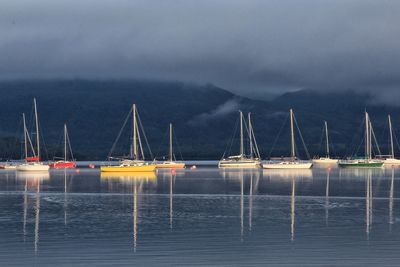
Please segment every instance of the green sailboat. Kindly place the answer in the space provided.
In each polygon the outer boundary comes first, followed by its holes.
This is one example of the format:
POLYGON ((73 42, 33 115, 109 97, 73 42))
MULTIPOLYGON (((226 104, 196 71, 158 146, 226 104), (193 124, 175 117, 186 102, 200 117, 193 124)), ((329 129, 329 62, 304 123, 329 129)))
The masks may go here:
POLYGON ((372 159, 372 128, 368 113, 366 111, 365 113, 365 157, 348 160, 343 160, 338 163, 339 167, 347 168, 352 167, 363 168, 375 168, 382 167, 384 163, 384 162, 380 160, 372 159))

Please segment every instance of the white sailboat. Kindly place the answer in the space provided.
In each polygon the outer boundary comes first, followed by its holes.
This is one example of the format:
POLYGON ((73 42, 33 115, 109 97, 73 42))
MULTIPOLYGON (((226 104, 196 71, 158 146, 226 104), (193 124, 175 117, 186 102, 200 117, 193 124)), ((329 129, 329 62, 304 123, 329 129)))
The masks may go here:
POLYGON ((309 169, 313 166, 312 162, 308 161, 302 161, 297 159, 295 152, 295 148, 294 129, 294 116, 293 111, 294 110, 290 109, 290 117, 291 139, 291 155, 290 160, 274 161, 268 161, 262 164, 263 169, 309 169))
POLYGON ((219 168, 258 168, 261 164, 260 157, 252 126, 251 119, 251 113, 248 113, 248 124, 249 147, 249 155, 246 155, 244 149, 244 119, 243 112, 239 110, 240 118, 240 154, 221 159, 218 165, 219 168))
POLYGON ((329 143, 329 139, 327 123, 328 122, 324 121, 325 132, 326 142, 326 155, 325 157, 321 157, 317 159, 313 159, 313 163, 320 164, 335 164, 339 161, 336 159, 334 159, 330 158, 329 143))
POLYGON ((50 167, 46 164, 40 161, 40 139, 39 126, 37 108, 36 100, 34 97, 34 111, 35 115, 36 137, 36 147, 37 145, 36 151, 34 150, 26 125, 25 114, 23 114, 24 139, 25 145, 25 160, 26 162, 17 166, 16 169, 18 171, 48 171, 50 167), (28 157, 28 140, 31 147, 33 153, 33 157, 28 157))
POLYGON ((185 168, 185 163, 176 161, 176 158, 173 152, 173 132, 172 123, 170 123, 169 128, 169 137, 170 135, 169 142, 169 157, 167 161, 164 161, 161 163, 156 164, 156 168, 164 168, 177 169, 181 169, 185 168))
POLYGON ((392 116, 388 115, 389 128, 390 140, 390 147, 391 149, 389 157, 384 160, 384 165, 387 166, 400 165, 400 159, 396 159, 394 153, 394 149, 393 134, 393 130, 392 126, 391 117, 392 116))

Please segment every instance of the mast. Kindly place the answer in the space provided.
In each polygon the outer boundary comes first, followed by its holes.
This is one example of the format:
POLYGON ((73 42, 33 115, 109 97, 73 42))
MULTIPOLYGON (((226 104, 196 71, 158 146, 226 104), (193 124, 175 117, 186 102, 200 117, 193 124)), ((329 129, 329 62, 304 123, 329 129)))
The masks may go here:
POLYGON ((23 118, 24 137, 24 141, 25 155, 25 160, 28 156, 28 151, 27 136, 27 129, 26 124, 25 113, 22 114, 23 118))
POLYGON ((170 138, 169 142, 170 140, 169 149, 169 157, 170 161, 173 161, 173 151, 172 136, 172 124, 171 122, 169 126, 170 130, 170 138))
POLYGON ((294 130, 293 115, 293 111, 294 110, 290 109, 290 119, 291 135, 291 154, 292 160, 295 160, 295 147, 294 134, 294 130))
POLYGON ((329 141, 328 132, 327 121, 323 122, 325 123, 325 127, 326 139, 326 146, 327 158, 329 158, 329 153, 330 155, 329 150, 329 141))
POLYGON ((133 104, 133 108, 132 106, 133 112, 133 159, 137 160, 138 159, 137 156, 138 153, 137 148, 137 129, 136 112, 136 104, 133 104))
POLYGON ((253 149, 252 134, 253 130, 252 127, 251 118, 251 114, 249 111, 248 116, 249 131, 249 135, 250 151, 250 157, 253 158, 253 149))
POLYGON ((366 157, 369 161, 371 152, 370 149, 370 126, 369 117, 367 112, 365 112, 365 129, 366 127, 365 136, 365 145, 366 149, 365 154, 366 152, 366 157))
POLYGON ((394 152, 393 137, 392 128, 391 117, 392 116, 388 115, 389 127, 390 132, 390 136, 391 152, 391 158, 394 158, 394 152))
POLYGON ((64 126, 64 161, 67 161, 67 127, 65 123, 64 126))
POLYGON ((238 111, 240 112, 240 155, 242 158, 244 153, 243 140, 243 115, 242 111, 238 111))
POLYGON ((38 115, 37 111, 37 107, 36 98, 34 98, 34 110, 35 114, 36 128, 36 133, 37 149, 37 156, 40 161, 40 143, 39 128, 38 115))

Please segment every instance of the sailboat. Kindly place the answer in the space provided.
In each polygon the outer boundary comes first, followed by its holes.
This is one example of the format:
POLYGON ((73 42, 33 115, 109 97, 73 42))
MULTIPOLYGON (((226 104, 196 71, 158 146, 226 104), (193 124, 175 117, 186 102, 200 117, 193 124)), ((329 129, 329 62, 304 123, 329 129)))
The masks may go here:
POLYGON ((392 126, 391 117, 392 116, 388 115, 389 128, 390 140, 390 145, 391 151, 390 149, 391 154, 390 154, 388 159, 387 157, 384 161, 384 165, 390 165, 388 166, 396 165, 400 165, 400 159, 396 159, 394 153, 394 149, 393 134, 393 130, 392 126))
POLYGON ((16 170, 19 171, 47 171, 49 170, 49 166, 40 161, 40 139, 39 126, 36 100, 34 97, 34 111, 35 115, 36 137, 36 147, 37 145, 36 152, 34 149, 27 129, 25 117, 25 114, 23 114, 24 139, 25 149, 25 160, 26 162, 17 166, 16 170), (33 156, 28 157, 28 140, 31 147, 33 154, 33 156))
POLYGON ((59 169, 74 168, 76 167, 76 163, 75 160, 70 161, 67 159, 68 149, 69 151, 73 160, 73 156, 69 138, 68 132, 66 124, 64 124, 64 155, 63 159, 50 164, 49 166, 53 168, 59 169))
POLYGON ((345 167, 343 168, 350 167, 382 167, 383 165, 383 161, 379 160, 372 159, 372 129, 371 122, 369 116, 367 112, 365 112, 365 157, 360 159, 342 160, 338 163, 339 167, 345 167))
POLYGON ((219 161, 218 168, 256 168, 261 165, 260 156, 254 134, 251 121, 251 113, 248 114, 248 124, 249 147, 249 155, 245 155, 244 146, 244 122, 245 124, 243 113, 242 111, 239 111, 240 117, 240 154, 238 155, 230 156, 219 161))
POLYGON ((173 132, 172 123, 170 123, 169 126, 169 156, 168 160, 158 164, 156 164, 156 168, 167 168, 180 169, 185 168, 185 163, 181 162, 177 162, 175 156, 173 152, 173 132))
MULTIPOLYGON (((140 133, 137 120, 137 111, 135 103, 132 107, 133 127, 133 135, 131 151, 131 159, 120 159, 118 166, 101 166, 101 172, 154 172, 156 168, 156 164, 150 164, 145 162, 144 157, 143 148, 141 142, 140 133), (139 148, 141 153, 141 157, 140 159, 139 152, 139 148)), ((108 158, 111 159, 111 157, 108 158)))
POLYGON ((262 167, 266 169, 309 169, 312 167, 313 163, 309 161, 304 161, 298 160, 295 152, 295 148, 294 127, 294 116, 293 111, 294 110, 290 109, 290 117, 291 139, 291 155, 290 160, 276 161, 269 161, 265 163, 263 163, 262 167))
POLYGON ((339 160, 330 158, 329 143, 329 139, 327 123, 328 122, 324 121, 325 134, 326 142, 326 155, 325 157, 321 157, 313 160, 313 163, 322 164, 334 164, 338 162, 338 161, 339 160))

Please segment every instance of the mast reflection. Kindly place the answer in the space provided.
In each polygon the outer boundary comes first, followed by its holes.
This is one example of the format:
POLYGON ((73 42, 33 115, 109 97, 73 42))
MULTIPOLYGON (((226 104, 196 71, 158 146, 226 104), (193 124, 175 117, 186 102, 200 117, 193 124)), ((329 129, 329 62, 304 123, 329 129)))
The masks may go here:
POLYGON ((129 185, 131 187, 132 197, 132 224, 133 246, 133 251, 136 252, 138 244, 138 235, 140 204, 139 206, 140 194, 143 189, 144 184, 156 184, 156 180, 157 178, 155 172, 126 172, 122 173, 116 172, 108 172, 104 173, 101 173, 101 179, 109 184, 109 188, 113 188, 112 184, 116 184, 124 187, 121 189, 117 187, 118 189, 123 190, 126 185, 129 185))
POLYGON ((391 228, 394 223, 393 217, 394 195, 394 169, 392 166, 391 175, 390 191, 389 196, 389 228, 391 232, 391 228))

